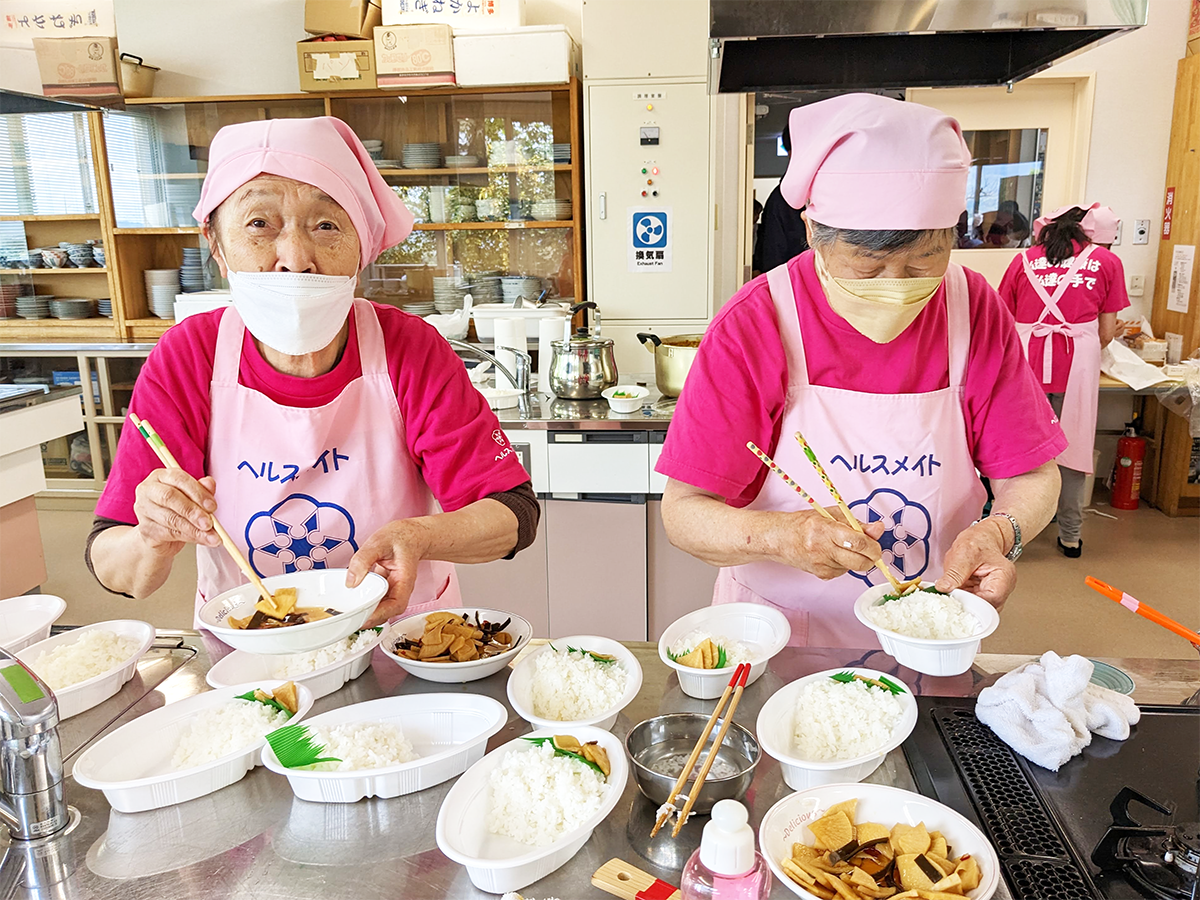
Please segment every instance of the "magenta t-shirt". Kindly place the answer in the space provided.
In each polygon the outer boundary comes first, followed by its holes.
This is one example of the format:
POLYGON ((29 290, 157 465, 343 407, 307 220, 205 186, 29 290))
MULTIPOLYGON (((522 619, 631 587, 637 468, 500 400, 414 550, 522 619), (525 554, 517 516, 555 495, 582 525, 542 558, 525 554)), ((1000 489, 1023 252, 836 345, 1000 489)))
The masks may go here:
MULTIPOLYGON (((656 471, 721 496, 734 506, 743 507, 756 497, 768 471, 745 447, 749 440, 773 453, 779 438, 788 382, 787 363, 765 274, 746 284, 716 315, 701 344, 677 406, 656 471)), ((981 274, 966 270, 970 302, 971 340, 964 389, 964 411, 968 446, 978 469, 985 475, 998 479, 1022 474, 1056 457, 1068 444, 1047 401, 1025 360, 1011 316, 981 274)), ((944 286, 897 340, 880 345, 860 334, 830 308, 815 273, 811 250, 788 262, 798 308, 810 384, 874 394, 925 393, 949 387, 947 329, 944 286)))
MULTIPOLYGON (((1130 306, 1122 263, 1118 257, 1104 247, 1096 246, 1059 300, 1058 305, 1067 323, 1093 322, 1103 313, 1116 313, 1130 306)), ((1040 319, 1045 305, 1025 274, 1020 253, 1013 260, 1000 282, 999 293, 1017 322, 1032 323, 1040 319)), ((1053 336, 1052 381, 1042 386, 1047 393, 1065 392, 1074 346, 1064 335, 1053 336)), ((1074 255, 1056 266, 1048 265, 1044 247, 1034 246, 1027 251, 1035 274, 1051 297, 1074 261, 1074 255)), ((1041 384, 1044 337, 1030 336, 1029 359, 1034 367, 1036 380, 1041 384)), ((1084 245, 1075 242, 1075 252, 1080 252, 1084 245)), ((1048 321, 1058 321, 1052 315, 1048 321)))
MULTIPOLYGON (((459 509, 490 494, 510 490, 530 480, 516 454, 499 454, 494 434, 501 425, 468 378, 465 366, 438 332, 421 319, 391 307, 373 304, 382 328, 388 368, 405 428, 407 447, 435 498, 447 512, 459 509)), ((206 458, 210 417, 210 390, 218 325, 224 309, 189 317, 167 331, 147 359, 135 384, 129 412, 148 418, 182 467, 198 479, 209 471, 206 458)), ((278 404, 311 409, 332 402, 350 382, 362 375, 354 315, 349 317, 349 338, 342 357, 330 372, 312 379, 281 374, 264 361, 247 330, 240 362, 239 383, 260 392, 278 404)), ((114 465, 96 509, 96 515, 132 524, 137 522, 133 511, 136 487, 161 462, 134 427, 124 427, 121 434, 114 465)))

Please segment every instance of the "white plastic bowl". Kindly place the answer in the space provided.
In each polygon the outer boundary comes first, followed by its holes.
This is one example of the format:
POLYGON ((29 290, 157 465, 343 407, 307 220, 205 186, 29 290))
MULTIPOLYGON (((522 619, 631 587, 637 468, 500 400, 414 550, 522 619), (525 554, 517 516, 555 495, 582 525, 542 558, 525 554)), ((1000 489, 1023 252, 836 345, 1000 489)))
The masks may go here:
POLYGON ((423 790, 457 776, 483 757, 488 740, 507 724, 507 712, 501 703, 485 696, 466 694, 416 694, 384 698, 348 706, 313 717, 304 723, 312 727, 362 722, 380 722, 398 725, 421 758, 411 762, 383 768, 340 772, 299 771, 283 767, 268 744, 263 751, 263 763, 270 770, 286 776, 296 797, 308 801, 328 803, 352 803, 367 797, 391 798, 423 790))
POLYGON ((39 656, 60 646, 77 641, 85 632, 97 630, 109 631, 121 637, 134 639, 139 644, 131 657, 107 672, 71 686, 54 691, 61 721, 90 709, 116 694, 134 675, 139 659, 152 647, 156 634, 154 627, 148 623, 136 620, 110 620, 66 631, 29 646, 14 655, 36 672, 35 664, 39 656))
POLYGON ((364 647, 338 661, 302 675, 288 675, 276 674, 276 667, 282 664, 282 658, 278 656, 254 654, 236 649, 218 661, 207 673, 206 680, 210 687, 220 688, 261 679, 288 678, 308 688, 315 700, 334 693, 347 683, 361 676, 370 666, 372 653, 382 637, 381 631, 364 647))
POLYGON ((471 616, 472 620, 477 611, 481 620, 500 622, 512 617, 506 629, 514 639, 514 645, 510 650, 487 659, 464 662, 436 663, 411 660, 394 652, 393 648, 399 637, 418 638, 424 633, 425 614, 414 615, 391 624, 385 631, 381 645, 385 653, 405 671, 424 680, 437 683, 466 683, 493 675, 507 666, 531 639, 533 632, 531 624, 519 615, 501 610, 478 607, 437 610, 471 616))
POLYGON ((776 691, 761 708, 755 730, 763 751, 780 762, 785 783, 797 791, 824 784, 860 782, 872 773, 882 762, 887 754, 906 740, 914 728, 917 720, 917 705, 909 687, 893 676, 867 668, 846 667, 832 669, 795 680, 776 691), (883 676, 905 688, 905 693, 897 695, 904 707, 903 715, 887 743, 867 754, 856 758, 832 760, 809 760, 797 755, 793 737, 794 732, 796 703, 801 691, 809 684, 842 671, 848 671, 877 679, 883 676))
POLYGON ((806 900, 819 900, 786 875, 780 865, 780 859, 791 856, 792 844, 797 841, 812 844, 814 838, 806 825, 820 818, 827 808, 837 803, 852 799, 858 800, 854 818, 856 822, 873 821, 890 827, 898 822, 913 826, 923 821, 928 831, 941 830, 956 854, 970 854, 978 861, 981 871, 980 886, 966 895, 971 900, 989 900, 1000 884, 999 861, 996 852, 982 832, 959 813, 929 798, 893 787, 873 784, 835 784, 815 787, 791 794, 775 803, 763 818, 759 830, 759 846, 776 878, 794 894, 806 900))
MULTIPOLYGON (((860 622, 875 632, 883 650, 903 665, 918 672, 934 676, 951 676, 961 674, 970 669, 984 639, 995 631, 999 624, 999 614, 991 604, 971 593, 961 590, 951 590, 950 596, 960 601, 968 612, 972 613, 981 622, 981 630, 968 638, 942 640, 908 637, 880 627, 871 621, 865 612, 869 607, 880 603, 884 595, 893 592, 889 584, 882 584, 868 590, 857 598, 853 611, 860 622)), ((922 588, 931 586, 931 582, 922 584, 922 588)))
POLYGON ((752 603, 732 603, 708 606, 686 614, 666 628, 658 642, 660 661, 676 671, 681 688, 687 696, 704 700, 717 698, 722 694, 736 668, 732 665, 721 669, 702 670, 680 665, 672 660, 667 652, 676 641, 693 631, 700 630, 732 640, 756 646, 761 651, 752 658, 750 672, 746 684, 751 685, 764 673, 768 661, 788 644, 791 634, 790 624, 782 613, 768 606, 752 603))
POLYGON ((619 413, 635 413, 641 408, 643 399, 649 395, 648 388, 636 385, 617 385, 604 390, 601 396, 607 400, 612 411, 619 413), (614 397, 617 392, 634 395, 629 397, 614 397))
POLYGON ((61 617, 66 608, 66 602, 58 596, 43 594, 17 596, 0 601, 0 647, 14 654, 32 644, 49 638, 52 625, 61 617))
POLYGON ((328 645, 361 629, 386 593, 388 581, 376 573, 369 573, 356 588, 345 588, 346 569, 322 569, 283 574, 262 579, 267 589, 272 591, 285 587, 295 587, 298 592, 298 606, 316 606, 339 610, 339 615, 306 624, 270 629, 236 629, 224 624, 231 615, 240 618, 251 615, 260 595, 253 585, 244 584, 218 595, 204 603, 197 615, 202 626, 231 647, 253 653, 272 655, 308 652, 328 645))
MULTIPOLYGON (((263 680, 202 693, 152 711, 135 719, 88 747, 74 764, 73 775, 80 785, 102 791, 112 808, 122 812, 133 813, 172 805, 204 796, 236 782, 261 763, 265 739, 204 764, 180 770, 171 769, 171 761, 188 721, 203 710, 224 704, 236 696, 258 688, 271 689, 285 682, 279 680, 263 680)), ((298 723, 312 708, 313 697, 306 687, 297 684, 298 710, 288 723, 298 723)))
POLYGON ((594 726, 607 731, 615 724, 618 714, 635 699, 643 681, 642 669, 636 658, 625 646, 614 640, 594 635, 576 635, 556 639, 550 643, 560 651, 572 647, 615 656, 629 674, 626 690, 615 705, 599 715, 580 720, 562 721, 538 717, 534 714, 532 694, 535 660, 543 653, 553 652, 550 645, 546 645, 528 654, 516 665, 507 682, 507 695, 512 708, 535 729, 561 729, 566 726, 594 726))
POLYGON ((583 743, 597 741, 607 752, 611 767, 601 808, 581 826, 548 846, 534 847, 487 831, 487 814, 490 801, 489 776, 507 752, 525 741, 518 738, 499 747, 470 768, 451 788, 439 811, 435 832, 438 847, 449 859, 466 867, 471 881, 480 890, 496 894, 516 891, 550 874, 572 859, 589 839, 595 827, 607 817, 619 801, 628 780, 628 764, 621 741, 610 733, 593 727, 572 727, 531 733, 522 737, 543 737, 569 733, 583 743))

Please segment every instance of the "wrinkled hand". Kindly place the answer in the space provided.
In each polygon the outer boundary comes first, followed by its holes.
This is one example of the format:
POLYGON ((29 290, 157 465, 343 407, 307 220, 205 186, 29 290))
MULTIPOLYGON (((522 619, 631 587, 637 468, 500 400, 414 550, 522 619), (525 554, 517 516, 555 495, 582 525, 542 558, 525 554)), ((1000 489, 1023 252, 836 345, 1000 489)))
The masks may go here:
POLYGON ((413 520, 397 520, 380 527, 354 555, 349 563, 346 584, 348 588, 357 587, 371 570, 384 576, 388 582, 388 591, 364 627, 375 627, 404 612, 408 605, 417 577, 418 565, 424 557, 425 544, 422 531, 413 520))
POLYGON ((882 551, 877 541, 883 531, 883 523, 864 525, 865 535, 857 532, 844 522, 840 509, 830 509, 836 520, 826 519, 814 510, 779 514, 782 518, 774 542, 776 549, 773 555, 779 562, 810 573, 823 580, 831 580, 851 570, 864 571, 872 567, 875 560, 880 558, 882 551))
POLYGON ((1016 572, 1014 564, 1005 557, 1008 537, 996 518, 985 520, 959 534, 946 554, 943 575, 935 584, 936 589, 944 592, 959 588, 977 595, 1000 610, 1016 585, 1016 572))
POLYGON ((134 509, 138 534, 156 553, 175 556, 188 542, 209 546, 219 546, 220 540, 212 524, 212 514, 216 511, 215 482, 211 476, 196 479, 183 470, 174 468, 159 468, 152 471, 136 488, 134 509))

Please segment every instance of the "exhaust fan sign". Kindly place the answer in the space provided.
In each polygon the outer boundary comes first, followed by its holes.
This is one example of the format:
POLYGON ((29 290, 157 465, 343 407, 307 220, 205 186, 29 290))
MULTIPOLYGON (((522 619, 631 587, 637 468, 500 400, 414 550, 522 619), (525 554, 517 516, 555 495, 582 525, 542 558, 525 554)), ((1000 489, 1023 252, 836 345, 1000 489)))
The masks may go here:
POLYGON ((632 207, 628 210, 627 220, 629 224, 627 246, 628 272, 670 272, 672 268, 672 255, 671 212, 670 208, 651 209, 632 207))

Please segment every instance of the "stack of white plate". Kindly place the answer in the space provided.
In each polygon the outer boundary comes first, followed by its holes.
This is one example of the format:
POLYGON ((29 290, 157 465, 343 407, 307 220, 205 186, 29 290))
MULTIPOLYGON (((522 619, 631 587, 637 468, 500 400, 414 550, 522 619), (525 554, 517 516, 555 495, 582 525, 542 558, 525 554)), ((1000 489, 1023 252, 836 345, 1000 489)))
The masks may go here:
POLYGON ((470 285, 456 276, 433 276, 433 285, 434 305, 438 313, 448 314, 463 308, 464 302, 464 296, 470 289, 470 285))
POLYGON ((53 317, 62 320, 68 320, 92 318, 94 309, 94 301, 86 298, 55 298, 49 302, 50 311, 53 317))
POLYGON ((446 168, 472 168, 479 166, 479 157, 472 155, 456 155, 445 157, 444 163, 446 168))
POLYGON ((411 143, 403 145, 402 156, 402 164, 404 168, 416 169, 441 167, 441 152, 439 143, 411 143))
POLYGON ((466 279, 469 283, 469 291, 472 296, 473 304, 494 303, 502 302, 503 298, 501 279, 501 273, 497 271, 486 271, 488 272, 466 273, 466 279))
POLYGON ((152 314, 160 318, 169 319, 174 317, 174 303, 177 294, 181 293, 180 269, 146 269, 144 275, 148 305, 152 314))
POLYGON ((396 159, 373 159, 372 161, 378 169, 391 169, 400 168, 400 161, 396 159))
POLYGON ((433 314, 436 310, 435 304, 431 301, 427 300, 413 300, 401 302, 400 307, 402 310, 413 315, 424 316, 433 314))
POLYGON ((552 146, 554 164, 569 164, 571 161, 571 143, 554 143, 552 146))
POLYGON ((201 248, 183 247, 183 264, 180 270, 180 280, 183 292, 188 293, 206 290, 204 266, 201 248))
POLYGON ((97 309, 100 316, 111 318, 113 317, 112 304, 111 298, 101 298, 97 300, 97 309))
POLYGON ((520 297, 526 300, 536 300, 543 290, 542 278, 534 276, 506 276, 501 279, 503 302, 510 303, 520 297))
POLYGON ((531 211, 534 219, 540 221, 566 220, 572 217, 572 201, 567 199, 554 199, 552 200, 540 200, 532 202, 531 211))
POLYGON ((36 295, 34 296, 20 296, 16 298, 15 307, 17 316, 26 319, 41 319, 50 317, 50 295, 36 295))

